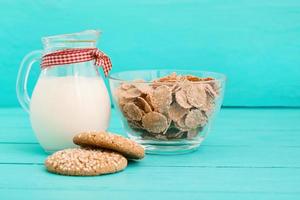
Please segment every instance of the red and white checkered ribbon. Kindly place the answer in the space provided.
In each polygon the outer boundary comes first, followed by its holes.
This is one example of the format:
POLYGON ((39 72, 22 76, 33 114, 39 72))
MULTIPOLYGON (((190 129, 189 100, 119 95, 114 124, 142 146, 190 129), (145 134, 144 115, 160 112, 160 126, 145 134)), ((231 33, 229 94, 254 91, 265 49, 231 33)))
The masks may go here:
POLYGON ((96 48, 76 48, 74 49, 66 49, 47 54, 43 56, 41 66, 43 68, 49 67, 57 65, 62 65, 74 63, 84 62, 92 60, 95 60, 95 65, 100 66, 102 66, 105 76, 107 76, 112 67, 112 66, 110 58, 98 49, 96 48))

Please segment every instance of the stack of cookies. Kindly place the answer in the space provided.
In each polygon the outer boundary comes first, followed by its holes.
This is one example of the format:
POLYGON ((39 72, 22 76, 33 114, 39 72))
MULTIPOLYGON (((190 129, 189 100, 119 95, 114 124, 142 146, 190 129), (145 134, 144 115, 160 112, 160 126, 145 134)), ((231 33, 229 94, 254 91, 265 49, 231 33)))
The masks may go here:
POLYGON ((89 132, 87 133, 80 133, 73 138, 74 143, 80 146, 80 148, 75 148, 58 151, 53 154, 46 159, 45 164, 46 167, 49 172, 65 175, 78 176, 93 176, 117 172, 126 168, 127 164, 127 159, 142 159, 145 154, 144 149, 142 146, 131 140, 118 135, 106 132, 89 132))

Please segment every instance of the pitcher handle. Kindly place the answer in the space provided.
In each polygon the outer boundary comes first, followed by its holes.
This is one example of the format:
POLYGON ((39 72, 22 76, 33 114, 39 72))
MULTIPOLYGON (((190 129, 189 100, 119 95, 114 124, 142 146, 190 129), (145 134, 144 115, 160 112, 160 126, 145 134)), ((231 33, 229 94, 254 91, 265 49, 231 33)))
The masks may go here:
POLYGON ((42 55, 42 51, 40 50, 35 50, 26 55, 23 59, 20 66, 17 77, 16 88, 16 92, 18 100, 23 109, 28 113, 29 113, 30 98, 27 90, 27 86, 29 74, 31 70, 32 66, 35 62, 40 61, 42 55))

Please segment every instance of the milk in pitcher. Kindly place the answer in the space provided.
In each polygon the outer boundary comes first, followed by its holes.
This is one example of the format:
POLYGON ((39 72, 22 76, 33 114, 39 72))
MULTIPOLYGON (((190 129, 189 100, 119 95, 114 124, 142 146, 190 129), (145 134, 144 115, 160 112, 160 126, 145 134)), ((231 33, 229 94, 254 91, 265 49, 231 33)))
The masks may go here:
POLYGON ((72 139, 75 134, 85 131, 97 131, 106 130, 108 127, 110 115, 110 100, 103 79, 99 77, 70 76, 56 77, 46 77, 48 76, 39 78, 33 93, 30 104, 30 118, 33 129, 40 143, 46 151, 53 151, 69 147, 73 147, 72 139))

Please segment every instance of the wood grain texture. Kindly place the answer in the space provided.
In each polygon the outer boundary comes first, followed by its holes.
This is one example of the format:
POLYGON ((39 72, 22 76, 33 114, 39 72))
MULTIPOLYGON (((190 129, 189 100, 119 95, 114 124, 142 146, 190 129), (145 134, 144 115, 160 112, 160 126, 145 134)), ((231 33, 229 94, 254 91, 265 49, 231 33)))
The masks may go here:
POLYGON ((122 190, 114 191, 116 190, 109 190, 106 188, 102 190, 70 190, 48 189, 31 190, 25 189, 14 189, 10 190, 4 189, 0 189, 0 194, 4 197, 10 196, 10 199, 34 199, 41 198, 45 200, 51 200, 55 199, 59 200, 72 199, 114 199, 154 199, 152 198, 161 199, 170 199, 174 200, 191 199, 209 199, 216 200, 233 199, 254 200, 252 199, 260 200, 264 200, 268 199, 275 200, 281 200, 285 199, 294 200, 299 200, 299 193, 295 192, 291 193, 281 192, 231 192, 211 191, 213 192, 205 191, 195 191, 191 192, 187 191, 162 191, 164 190, 156 191, 139 191, 129 192, 122 190))
MULTIPOLYGON (((274 146, 299 146, 300 118, 300 109, 258 109, 236 108, 234 109, 226 108, 221 110, 216 119, 212 128, 212 130, 207 139, 203 144, 206 145, 236 145, 264 146, 266 144, 274 146)), ((2 108, 0 111, 0 142, 17 143, 37 143, 37 142, 30 126, 30 122, 27 114, 19 108, 2 108)), ((110 123, 110 131, 125 135, 120 119, 115 110, 116 109, 112 109, 112 116, 110 123)))
MULTIPOLYGON (((300 159, 295 159, 300 157, 300 147, 277 147, 249 146, 224 146, 204 145, 197 151, 192 153, 173 156, 163 156, 155 155, 147 156, 142 162, 138 162, 138 166, 153 167, 189 167, 212 168, 300 168, 300 159)), ((0 144, 0 164, 22 164, 26 165, 37 164, 42 165, 47 155, 38 144, 0 144)))
MULTIPOLYGON (((50 190, 83 191, 87 190, 91 192, 96 191, 108 191, 112 192, 125 191, 134 195, 135 191, 155 192, 166 191, 173 191, 177 193, 182 192, 190 193, 197 192, 222 192, 241 193, 245 192, 262 193, 300 193, 300 188, 295 186, 299 183, 300 173, 300 169, 257 169, 247 168, 243 169, 229 168, 212 168, 168 167, 143 167, 136 164, 127 168, 122 172, 109 175, 94 177, 69 177, 52 174, 46 172, 43 166, 29 165, 0 165, 0 170, 5 172, 10 175, 0 180, 0 185, 2 189, 42 190, 50 190)), ((146 200, 153 198, 145 196, 146 200)))
MULTIPOLYGON (((0 85, 6 87, 0 87, 0 106, 18 106, 15 94, 15 84, 18 67, 23 57, 30 51, 42 48, 40 37, 50 35, 75 32, 94 28, 101 29, 103 33, 99 47, 111 56, 114 66, 113 71, 118 71, 132 69, 169 68, 207 70, 225 73, 228 77, 228 85, 225 98, 225 105, 236 106, 300 106, 300 72, 299 68, 300 62, 299 54, 300 50, 300 0, 239 0, 231 1, 217 0, 213 1, 203 0, 179 0, 171 1, 149 0, 140 1, 136 0, 127 0, 116 2, 108 0, 94 1, 95 0, 77 1, 70 0, 58 1, 31 0, 21 1, 1 0, 0 5, 1 16, 0 21, 1 28, 0 35, 1 48, 0 49, 0 85)), ((32 87, 40 71, 36 67, 29 82, 32 87)))
MULTIPOLYGON (((96 177, 68 177, 51 174, 44 169, 43 162, 47 155, 37 143, 31 130, 27 115, 20 108, 10 109, 0 109, 0 199, 65 199, 69 198, 76 199, 93 199, 97 198, 122 199, 212 199, 300 199, 300 133, 300 109, 223 109, 217 119, 212 132, 198 151, 189 154, 170 156, 149 155, 141 162, 130 162, 128 167, 121 173, 96 177)), ((113 109, 110 129, 122 133, 121 125, 115 111, 113 109)))

